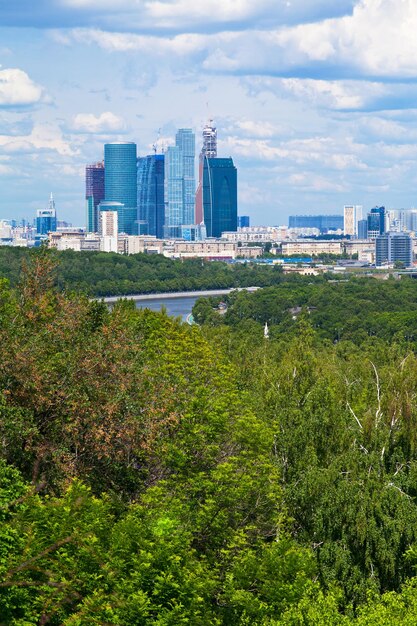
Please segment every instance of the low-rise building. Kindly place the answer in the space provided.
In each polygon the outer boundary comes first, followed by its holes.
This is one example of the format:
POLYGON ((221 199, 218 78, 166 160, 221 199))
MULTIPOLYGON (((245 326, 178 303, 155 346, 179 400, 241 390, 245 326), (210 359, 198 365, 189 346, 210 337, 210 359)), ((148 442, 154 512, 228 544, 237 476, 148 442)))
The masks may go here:
POLYGON ((136 254, 140 253, 159 254, 163 254, 164 245, 164 241, 153 236, 145 235, 119 235, 118 240, 118 252, 124 254, 136 254))
POLYGON ((320 254, 324 254, 341 255, 343 252, 342 243, 340 240, 336 241, 332 240, 318 240, 316 241, 310 240, 299 241, 289 241, 283 242, 281 248, 283 256, 300 255, 307 255, 316 256, 320 254))
POLYGON ((192 258, 194 257, 212 259, 234 259, 237 255, 237 250, 241 250, 236 243, 214 239, 210 239, 205 241, 197 242, 173 241, 170 247, 165 247, 164 251, 164 255, 173 258, 192 258))

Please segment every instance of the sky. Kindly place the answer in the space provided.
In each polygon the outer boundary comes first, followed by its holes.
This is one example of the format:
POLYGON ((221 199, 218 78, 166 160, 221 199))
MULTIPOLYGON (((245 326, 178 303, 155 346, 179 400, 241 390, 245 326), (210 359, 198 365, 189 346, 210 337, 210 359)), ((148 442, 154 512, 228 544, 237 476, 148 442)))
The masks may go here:
POLYGON ((0 219, 33 217, 36 209, 46 208, 51 190, 54 194, 59 218, 82 226, 85 221, 84 178, 85 164, 103 159, 103 144, 109 141, 136 141, 139 155, 150 154, 155 141, 161 149, 173 142, 177 127, 192 127, 196 133, 198 151, 201 145, 201 130, 208 118, 213 118, 218 130, 218 156, 232 156, 238 169, 239 215, 249 214, 253 224, 285 224, 290 214, 342 213, 344 204, 361 204, 368 210, 377 204, 392 208, 408 208, 417 206, 417 0, 37 0, 1 0, 0 9, 0 219))

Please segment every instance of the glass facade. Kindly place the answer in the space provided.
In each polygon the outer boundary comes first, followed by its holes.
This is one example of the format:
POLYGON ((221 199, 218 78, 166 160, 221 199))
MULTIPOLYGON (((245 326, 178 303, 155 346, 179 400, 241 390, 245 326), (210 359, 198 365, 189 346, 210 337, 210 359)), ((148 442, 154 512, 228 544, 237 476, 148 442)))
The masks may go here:
POLYGON ((183 222, 183 165, 182 152, 178 146, 169 146, 165 155, 164 201, 165 203, 165 213, 164 236, 168 238, 174 237, 178 237, 179 228, 183 222))
POLYGON ((163 238, 163 231, 165 219, 164 190, 164 182, 165 160, 164 155, 156 154, 138 158, 137 165, 137 187, 139 230, 139 234, 156 236, 158 238, 163 238))
POLYGON ((87 216, 87 232, 98 232, 98 205, 105 197, 105 179, 104 162, 99 162, 97 163, 86 166, 86 194, 87 216))
POLYGON ((389 232, 382 235, 377 236, 376 241, 376 266, 381 266, 387 263, 394 263, 397 261, 401 261, 405 267, 410 267, 413 263, 413 241, 410 235, 405 233, 389 232))
POLYGON ((183 203, 181 224, 193 224, 195 221, 195 159, 195 135, 191 129, 179 129, 176 135, 176 146, 180 149, 182 157, 183 195, 183 203))
POLYGON ((366 218, 358 221, 358 238, 361 239, 367 239, 368 237, 368 229, 367 225, 368 225, 366 218))
POLYGON ((55 209, 47 209, 43 210, 38 210, 36 220, 36 229, 38 235, 46 235, 50 232, 56 231, 57 227, 57 220, 56 213, 55 209))
POLYGON ((207 237, 220 237, 223 231, 237 231, 237 171, 231 158, 204 158, 203 171, 203 183, 202 187, 204 220, 207 230, 207 237))
POLYGON ((203 178, 204 157, 211 158, 217 158, 217 132, 216 127, 213 126, 213 120, 209 120, 209 123, 203 128, 203 144, 199 158, 199 174, 195 202, 195 224, 200 224, 204 221, 202 192, 203 178))
POLYGON ((385 231, 385 224, 386 214, 385 207, 374 207, 367 216, 367 222, 368 238, 375 239, 378 235, 382 235, 385 231))
POLYGON ((289 217, 289 228, 315 228, 319 229, 321 233, 326 233, 330 230, 343 230, 344 226, 344 217, 341 215, 294 215, 289 217))
POLYGON ((104 145, 105 179, 105 198, 106 202, 114 202, 121 203, 123 206, 118 209, 118 224, 119 232, 123 232, 127 234, 132 235, 137 233, 137 187, 136 144, 132 142, 115 142, 104 145))

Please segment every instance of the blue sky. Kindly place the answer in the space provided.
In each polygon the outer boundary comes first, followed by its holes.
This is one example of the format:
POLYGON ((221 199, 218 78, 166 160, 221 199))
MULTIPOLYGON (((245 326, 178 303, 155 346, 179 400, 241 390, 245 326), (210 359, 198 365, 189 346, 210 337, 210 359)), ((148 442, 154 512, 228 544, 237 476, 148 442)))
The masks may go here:
POLYGON ((84 164, 102 159, 103 143, 113 140, 135 140, 140 155, 148 154, 160 131, 160 145, 169 145, 178 127, 192 127, 199 137, 206 118, 212 115, 218 128, 219 156, 232 156, 239 170, 239 214, 249 214, 255 224, 283 224, 291 213, 341 213, 344 204, 362 204, 368 209, 379 203, 392 208, 417 206, 417 1, 411 0, 220 0, 35 0, 2 0, 0 12, 0 218, 27 217, 47 204, 50 191, 54 192, 59 218, 84 224, 84 164))

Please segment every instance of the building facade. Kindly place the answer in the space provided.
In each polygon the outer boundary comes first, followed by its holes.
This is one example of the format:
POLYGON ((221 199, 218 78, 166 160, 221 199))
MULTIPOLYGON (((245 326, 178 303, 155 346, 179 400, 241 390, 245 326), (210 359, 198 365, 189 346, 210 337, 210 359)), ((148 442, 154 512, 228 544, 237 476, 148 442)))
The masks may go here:
POLYGON ((381 206, 382 207, 375 207, 371 209, 367 216, 367 235, 369 239, 376 239, 380 235, 384 234, 386 230, 386 212, 385 207, 381 206))
POLYGON ((36 221, 36 230, 38 235, 46 235, 50 232, 56 231, 57 227, 57 220, 55 204, 52 192, 50 195, 50 199, 48 204, 48 208, 42 210, 37 210, 36 221))
POLYGON ((195 133, 190 129, 179 129, 176 135, 176 145, 181 152, 182 160, 183 192, 182 224, 193 224, 195 220, 195 194, 196 190, 195 183, 195 133))
POLYGON ((358 223, 362 218, 363 207, 360 205, 344 205, 344 234, 348 236, 354 237, 358 236, 358 223))
POLYGON ((195 201, 195 224, 200 224, 204 221, 203 202, 203 175, 204 161, 205 157, 210 158, 217 158, 217 129, 213 124, 213 120, 209 120, 203 130, 203 145, 199 157, 199 178, 195 201))
POLYGON ((116 210, 110 210, 110 203, 105 209, 105 203, 100 205, 100 209, 104 208, 105 210, 99 210, 99 223, 100 245, 100 250, 106 252, 118 252, 118 213, 117 206, 113 208, 116 210))
POLYGON ((375 249, 376 266, 381 266, 399 261, 403 263, 405 267, 411 267, 413 264, 413 241, 410 235, 406 233, 392 232, 388 232, 376 237, 375 244, 376 248, 375 249))
POLYGON ((164 189, 165 219, 164 226, 164 238, 175 238, 180 237, 180 229, 183 222, 183 162, 181 150, 178 146, 169 146, 165 154, 164 189))
POLYGON ((119 231, 132 235, 137 233, 137 187, 136 144, 132 142, 115 142, 104 145, 105 185, 105 201, 118 203, 123 206, 118 206, 118 225, 119 231))
POLYGON ((344 217, 341 215, 294 215, 289 217, 289 228, 315 228, 319 229, 320 233, 326 233, 329 231, 343 230, 344 226, 344 217))
POLYGON ((138 158, 137 167, 137 187, 138 209, 138 230, 140 235, 148 235, 163 239, 164 233, 165 214, 164 193, 165 157, 161 153, 138 158))
POLYGON ((203 182, 202 189, 204 222, 206 226, 208 237, 220 237, 223 232, 228 231, 237 231, 237 170, 233 163, 232 158, 211 158, 205 157, 203 164, 203 182))
POLYGON ((105 177, 104 162, 99 162, 86 166, 85 176, 86 190, 87 220, 86 227, 88 232, 98 232, 98 204, 105 199, 105 177))

